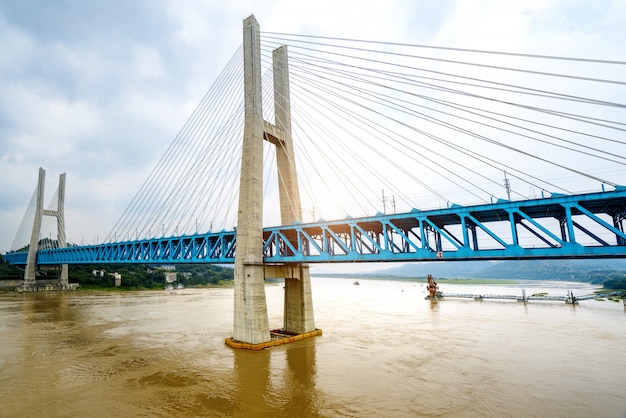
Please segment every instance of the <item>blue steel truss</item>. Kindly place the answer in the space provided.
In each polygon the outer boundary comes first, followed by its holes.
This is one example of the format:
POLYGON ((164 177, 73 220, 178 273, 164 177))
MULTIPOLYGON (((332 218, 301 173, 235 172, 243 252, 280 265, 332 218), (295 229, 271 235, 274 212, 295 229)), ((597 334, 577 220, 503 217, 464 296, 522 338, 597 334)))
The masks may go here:
MULTIPOLYGON (((226 264, 234 262, 236 236, 234 231, 221 231, 223 232, 176 237, 168 237, 84 246, 70 246, 62 248, 39 250, 37 254, 37 264, 46 265, 73 264, 134 263, 148 264, 173 263, 211 263, 226 264)), ((27 252, 15 252, 4 255, 5 260, 13 264, 26 264, 27 252)))
MULTIPOLYGON (((458 206, 426 211, 413 210, 406 213, 377 215, 368 217, 264 228, 264 258, 266 263, 313 263, 504 259, 597 258, 605 257, 626 258, 626 187, 616 187, 614 191, 576 195, 554 195, 550 197, 523 201, 499 201, 495 203, 475 206, 458 206)), ((68 264, 139 263, 149 264, 172 263, 233 263, 236 249, 236 231, 223 232, 74 247, 38 251, 37 264, 68 264)), ((25 264, 27 252, 15 252, 4 255, 5 260, 14 264, 25 264)))

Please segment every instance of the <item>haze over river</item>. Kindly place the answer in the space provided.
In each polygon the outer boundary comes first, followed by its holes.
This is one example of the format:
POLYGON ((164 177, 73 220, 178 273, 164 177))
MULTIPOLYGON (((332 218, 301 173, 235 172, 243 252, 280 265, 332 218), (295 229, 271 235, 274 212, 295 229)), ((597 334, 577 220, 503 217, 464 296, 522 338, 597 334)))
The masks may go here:
MULTIPOLYGON (((84 292, 26 294, 0 293, 0 417, 155 417, 423 417, 626 417, 626 311, 621 301, 582 301, 577 307, 560 302, 535 302, 454 300, 426 301, 424 283, 375 280, 361 280, 358 287, 351 280, 312 277, 316 325, 324 331, 321 336, 257 352, 231 349, 223 341, 232 334, 233 290, 228 288, 116 293, 84 292)), ((449 293, 521 294, 521 287, 529 294, 540 292, 563 296, 569 288, 579 297, 596 289, 592 286, 578 283, 534 282, 514 286, 442 284, 440 289, 449 293)), ((282 326, 282 284, 266 285, 271 327, 282 326)))

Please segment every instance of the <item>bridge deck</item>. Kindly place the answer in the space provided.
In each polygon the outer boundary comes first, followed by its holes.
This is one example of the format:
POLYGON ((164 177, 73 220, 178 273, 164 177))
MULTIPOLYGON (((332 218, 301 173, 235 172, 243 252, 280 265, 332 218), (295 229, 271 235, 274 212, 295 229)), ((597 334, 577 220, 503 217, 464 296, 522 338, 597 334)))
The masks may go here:
MULTIPOLYGON (((458 260, 626 257, 626 237, 624 225, 626 217, 626 188, 618 187, 613 191, 576 195, 556 195, 546 198, 518 201, 501 201, 491 204, 472 206, 453 205, 447 208, 425 211, 413 210, 409 212, 284 226, 270 227, 263 229, 265 263, 303 263, 458 260)), ((43 265, 102 263, 211 263, 224 264, 233 263, 236 249, 236 231, 157 238, 86 246, 71 246, 38 252, 37 263, 43 265)), ((14 252, 4 255, 4 259, 13 264, 25 264, 27 252, 14 252)))

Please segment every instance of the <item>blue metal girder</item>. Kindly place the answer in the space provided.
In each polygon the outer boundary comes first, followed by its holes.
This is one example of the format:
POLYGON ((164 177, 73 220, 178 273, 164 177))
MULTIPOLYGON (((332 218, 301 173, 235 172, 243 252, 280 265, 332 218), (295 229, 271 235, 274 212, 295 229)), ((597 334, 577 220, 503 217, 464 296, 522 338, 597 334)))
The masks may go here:
MULTIPOLYGON (((456 205, 448 208, 426 211, 414 210, 410 212, 340 220, 264 228, 264 260, 269 263, 300 263, 453 260, 626 257, 626 187, 617 187, 615 191, 577 195, 557 195, 547 198, 519 201, 501 201, 491 204, 464 207, 456 205)), ((38 251, 37 264, 168 263, 211 263, 226 264, 234 262, 236 243, 236 231, 121 242, 38 251)), ((26 251, 5 254, 4 259, 13 264, 26 264, 26 251)))
POLYGON ((407 213, 385 215, 266 228, 264 236, 273 238, 265 242, 265 261, 281 263, 290 262, 355 262, 502 259, 575 258, 626 257, 626 235, 624 231, 626 200, 626 187, 617 187, 615 191, 577 195, 554 195, 553 197, 523 201, 502 201, 492 204, 465 207, 456 205, 449 208, 427 211, 414 210, 407 213))
MULTIPOLYGON (((235 246, 235 231, 223 231, 219 233, 200 234, 189 236, 156 238, 145 240, 131 241, 84 246, 71 246, 64 248, 51 249, 38 251, 37 258, 37 263, 42 265, 75 264, 136 263, 148 264, 173 263, 211 263, 228 264, 234 262, 235 246)), ((4 256, 5 260, 13 264, 26 264, 26 252, 9 253, 4 256)))

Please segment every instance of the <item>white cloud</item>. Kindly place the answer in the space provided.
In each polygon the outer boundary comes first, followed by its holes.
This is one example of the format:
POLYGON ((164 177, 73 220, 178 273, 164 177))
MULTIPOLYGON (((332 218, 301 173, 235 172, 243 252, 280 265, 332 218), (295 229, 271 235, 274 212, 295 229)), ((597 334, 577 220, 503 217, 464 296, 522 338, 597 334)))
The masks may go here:
MULTIPOLYGON (((0 253, 8 250, 36 183, 38 166, 48 169, 49 194, 59 172, 68 172, 67 212, 68 235, 89 241, 106 235, 179 129, 240 44, 242 20, 253 12, 264 31, 376 40, 512 52, 623 59, 623 45, 626 34, 626 4, 621 1, 588 2, 565 0, 511 2, 491 1, 334 1, 299 2, 286 0, 225 2, 169 0, 154 1, 78 3, 67 1, 53 2, 41 1, 0 3, 0 124, 0 253)), ((616 66, 612 77, 620 78, 623 67, 616 66)), ((566 88, 568 83, 560 80, 553 85, 566 88)), ((481 73, 480 69, 469 69, 466 74, 481 73)), ((616 89, 614 99, 624 101, 616 89)), ((484 62, 492 62, 494 58, 485 56, 484 62)))

